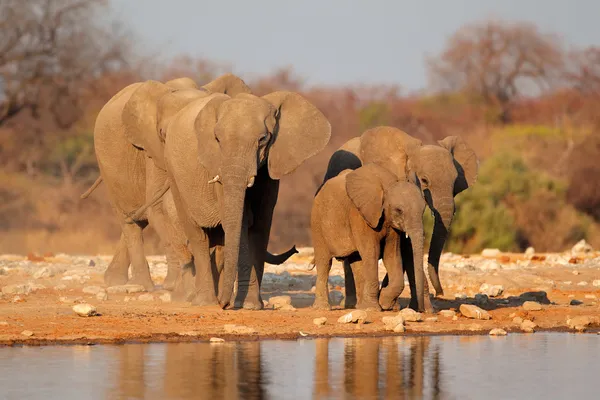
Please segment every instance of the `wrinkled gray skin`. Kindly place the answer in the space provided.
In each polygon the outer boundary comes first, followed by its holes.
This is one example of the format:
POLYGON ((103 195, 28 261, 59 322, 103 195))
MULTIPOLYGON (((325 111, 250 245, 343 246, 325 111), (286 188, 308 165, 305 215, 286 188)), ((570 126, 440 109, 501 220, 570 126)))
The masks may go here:
MULTIPOLYGON (((332 155, 324 178, 324 182, 339 174, 343 169, 355 169, 366 163, 376 162, 384 166, 399 177, 406 176, 421 189, 428 206, 434 215, 434 227, 430 245, 428 260, 428 272, 437 296, 444 294, 439 278, 439 260, 446 241, 455 210, 454 197, 476 182, 479 162, 475 153, 460 137, 450 136, 438 141, 438 145, 423 145, 421 141, 396 128, 382 126, 365 131, 361 136, 351 139, 332 155)), ((412 246, 403 239, 401 245, 402 261, 411 286, 411 308, 418 309, 415 293, 414 273, 411 257, 407 257, 412 246)), ((356 294, 354 290, 352 270, 347 262, 344 266, 346 278, 346 307, 352 308, 356 303, 356 294)), ((425 306, 428 311, 433 310, 429 298, 427 281, 425 281, 425 306)), ((386 276, 384 287, 388 280, 386 276)))
POLYGON ((332 258, 347 260, 361 279, 358 279, 358 308, 369 310, 391 309, 404 289, 403 265, 399 255, 400 237, 410 237, 415 263, 415 277, 418 306, 421 311, 424 307, 423 234, 423 212, 426 204, 417 185, 399 179, 384 167, 371 163, 352 171, 346 170, 326 182, 315 197, 311 214, 311 227, 317 272, 315 308, 329 309, 328 288, 328 279, 332 258), (378 261, 382 258, 389 277, 389 284, 379 292, 378 261))
POLYGON ((276 203, 280 178, 292 172, 304 161, 321 151, 329 141, 331 129, 329 123, 320 111, 297 93, 282 91, 259 97, 244 93, 235 95, 215 94, 192 101, 177 113, 167 125, 164 156, 178 215, 183 224, 194 257, 195 279, 193 303, 199 305, 219 305, 224 308, 231 304, 249 309, 262 309, 263 305, 260 293, 266 250, 270 232, 273 211, 276 203), (213 228, 222 227, 224 233, 223 272, 216 277, 211 265, 209 248, 213 228), (236 298, 232 298, 236 276, 238 285, 236 298))
POLYGON ((101 110, 97 119, 94 134, 95 149, 101 174, 95 183, 81 198, 86 198, 102 181, 106 182, 110 201, 118 216, 122 227, 122 235, 114 256, 104 276, 105 283, 109 286, 131 283, 141 284, 149 291, 154 287, 143 251, 142 231, 150 222, 154 225, 166 249, 168 273, 163 286, 167 289, 174 289, 176 279, 181 275, 181 266, 191 264, 192 256, 188 249, 183 227, 178 219, 169 185, 162 155, 164 146, 164 126, 173 115, 192 100, 207 96, 213 92, 236 93, 249 90, 240 78, 227 73, 199 89, 191 78, 180 78, 161 84, 153 81, 135 83, 118 92, 101 110), (132 279, 128 278, 128 268, 132 264, 132 279))

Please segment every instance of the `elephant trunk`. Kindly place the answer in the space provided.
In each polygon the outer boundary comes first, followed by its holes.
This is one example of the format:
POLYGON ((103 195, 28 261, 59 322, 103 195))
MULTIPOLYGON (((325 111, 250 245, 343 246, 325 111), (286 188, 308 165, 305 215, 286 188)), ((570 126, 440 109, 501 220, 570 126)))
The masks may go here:
POLYGON ((281 254, 277 255, 271 253, 267 251, 266 254, 265 261, 270 264, 275 265, 280 265, 284 263, 290 257, 298 252, 295 246, 295 244, 292 248, 285 252, 281 254))
POLYGON ((246 243, 241 243, 241 237, 243 225, 245 195, 248 182, 248 178, 246 173, 246 169, 239 166, 229 166, 223 170, 228 172, 223 174, 223 192, 224 196, 222 225, 225 235, 224 265, 223 270, 221 290, 218 295, 218 300, 222 308, 227 307, 231 300, 236 279, 241 247, 249 245, 246 243))
POLYGON ((409 235, 411 240, 413 255, 413 260, 415 279, 415 288, 418 307, 418 311, 423 312, 425 307, 424 292, 425 276, 423 266, 423 253, 424 241, 423 228, 421 224, 420 228, 409 230, 409 235))
POLYGON ((446 241, 448 236, 448 232, 453 219, 454 211, 454 202, 452 202, 439 208, 434 213, 435 218, 428 256, 428 270, 430 279, 436 292, 436 296, 440 296, 444 294, 439 277, 439 261, 446 241))

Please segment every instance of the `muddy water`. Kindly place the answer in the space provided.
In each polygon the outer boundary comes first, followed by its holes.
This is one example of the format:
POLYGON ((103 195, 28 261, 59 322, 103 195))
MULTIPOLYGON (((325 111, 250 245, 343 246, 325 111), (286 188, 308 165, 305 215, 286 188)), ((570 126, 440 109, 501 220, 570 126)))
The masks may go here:
POLYGON ((29 347, 0 349, 0 399, 239 399, 414 398, 462 399, 533 399, 596 398, 600 392, 600 335, 548 334, 537 333, 496 338, 485 336, 459 337, 455 336, 437 337, 350 339, 322 339, 295 341, 272 341, 213 344, 201 343, 101 346, 29 347))

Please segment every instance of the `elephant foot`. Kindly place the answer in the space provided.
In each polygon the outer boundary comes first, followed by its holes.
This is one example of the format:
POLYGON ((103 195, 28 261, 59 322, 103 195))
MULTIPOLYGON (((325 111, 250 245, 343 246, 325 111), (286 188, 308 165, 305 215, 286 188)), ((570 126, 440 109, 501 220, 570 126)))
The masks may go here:
POLYGON ((429 296, 425 296, 424 301, 424 310, 419 310, 418 305, 418 303, 416 299, 411 298, 409 305, 409 309, 410 308, 418 312, 420 312, 424 311, 427 313, 435 313, 435 310, 432 304, 431 299, 429 296))
POLYGON ((328 301, 316 298, 314 304, 313 302, 312 308, 318 310, 323 310, 327 311, 331 310, 331 307, 328 301))
POLYGON ((358 303, 357 308, 362 310, 369 311, 381 311, 381 307, 378 302, 377 300, 365 300, 358 303))
POLYGON ((237 292, 235 295, 235 300, 233 301, 234 307, 238 309, 242 308, 248 310, 262 310, 264 306, 258 287, 250 286, 241 286, 238 284, 237 292))
POLYGON ((219 304, 216 297, 214 293, 208 292, 196 292, 192 300, 192 305, 196 306, 207 307, 216 307, 220 308, 219 304))
POLYGON ((343 305, 345 309, 355 309, 356 307, 357 301, 356 297, 346 297, 343 302, 343 305))
POLYGON ((171 270, 169 270, 162 285, 165 290, 173 291, 175 289, 177 281, 179 274, 179 272, 175 272, 171 270))
POLYGON ((122 269, 110 268, 110 267, 105 271, 104 278, 104 282, 108 287, 113 286, 120 286, 126 284, 128 280, 128 274, 126 268, 124 274, 122 269))
POLYGON ((143 286, 146 290, 146 291, 151 292, 155 290, 155 287, 153 282, 151 278, 149 276, 147 277, 134 277, 127 281, 127 284, 135 285, 139 285, 143 286))
POLYGON ((191 301, 194 297, 196 293, 195 285, 195 281, 194 277, 190 271, 185 271, 180 273, 175 282, 173 290, 172 297, 174 301, 191 301))

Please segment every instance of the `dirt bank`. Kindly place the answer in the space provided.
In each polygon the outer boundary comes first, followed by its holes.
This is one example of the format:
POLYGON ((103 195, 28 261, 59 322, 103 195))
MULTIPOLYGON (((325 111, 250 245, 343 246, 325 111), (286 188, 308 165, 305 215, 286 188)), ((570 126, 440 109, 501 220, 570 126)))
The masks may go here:
MULTIPOLYGON (((381 317, 397 315, 398 311, 368 312, 366 324, 340 324, 337 319, 348 312, 339 306, 344 294, 343 273, 340 264, 335 264, 330 277, 332 299, 337 306, 331 311, 317 311, 310 308, 314 298, 312 291, 316 278, 316 271, 308 269, 312 249, 304 249, 283 266, 267 266, 263 284, 263 298, 268 301, 272 296, 290 296, 292 308, 260 311, 206 309, 171 301, 167 292, 159 288, 167 270, 164 257, 149 257, 153 279, 159 285, 154 293, 113 293, 115 289, 106 290, 102 281, 102 275, 110 260, 110 256, 87 256, 49 255, 45 257, 9 255, 0 255, 0 345, 42 345, 46 344, 105 343, 208 340, 212 338, 253 340, 271 338, 294 339, 304 337, 433 334, 488 334, 492 328, 501 328, 510 334, 526 330, 522 321, 533 321, 533 331, 554 330, 591 333, 598 333, 600 326, 600 253, 588 249, 560 254, 511 254, 488 251, 485 255, 461 256, 444 254, 440 270, 446 293, 443 297, 434 300, 436 314, 424 314, 421 322, 405 322, 405 332, 386 331, 381 317), (485 320, 468 318, 459 311, 462 304, 473 304, 488 312, 492 319, 485 320), (78 302, 94 305, 99 315, 91 317, 79 317, 72 309, 78 302), (327 317, 325 325, 317 326, 312 321, 319 317, 327 317)), ((401 297, 401 307, 407 306, 409 293, 407 288, 401 297)), ((380 266, 380 278, 385 270, 380 266)))

